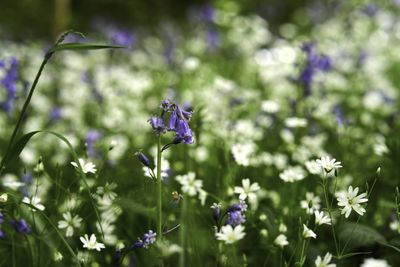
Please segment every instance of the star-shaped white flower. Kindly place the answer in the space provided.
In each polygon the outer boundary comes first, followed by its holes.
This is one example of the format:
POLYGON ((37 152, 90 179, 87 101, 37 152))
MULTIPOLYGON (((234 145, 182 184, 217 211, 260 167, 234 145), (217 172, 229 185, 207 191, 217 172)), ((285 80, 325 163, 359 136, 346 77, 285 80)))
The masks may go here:
POLYGON ((331 159, 329 156, 324 156, 326 157, 321 157, 321 159, 317 159, 316 161, 319 166, 320 166, 321 170, 325 175, 326 176, 333 176, 336 171, 340 168, 342 168, 341 162, 338 161, 334 158, 331 159))
POLYGON ((324 215, 324 213, 325 212, 316 210, 314 213, 315 217, 315 223, 318 225, 326 224, 331 225, 331 220, 329 216, 328 215, 324 215))
POLYGON ((80 237, 81 242, 83 243, 83 247, 88 249, 91 250, 95 250, 99 251, 104 248, 105 248, 105 245, 102 243, 97 242, 96 236, 93 233, 90 237, 90 240, 87 234, 85 234, 84 237, 80 237))
POLYGON ((316 238, 316 234, 304 224, 303 225, 303 237, 306 238, 314 238, 314 239, 316 238))
POLYGON ((353 186, 349 186, 348 191, 349 192, 341 192, 337 193, 338 206, 343 206, 341 213, 341 214, 345 214, 345 217, 348 218, 352 210, 353 210, 362 216, 366 211, 360 204, 368 201, 367 197, 366 199, 367 193, 365 193, 365 192, 357 196, 359 189, 357 186, 353 191, 353 186))
MULTIPOLYGON (((81 158, 79 158, 79 163, 82 168, 82 170, 85 174, 88 173, 96 173, 97 170, 95 164, 94 164, 91 162, 85 162, 85 160, 81 158)), ((79 165, 75 162, 71 162, 71 166, 72 165, 77 169, 79 170, 79 165)))
POLYGON ((257 192, 260 188, 260 186, 256 183, 250 184, 250 180, 247 178, 242 180, 242 187, 237 187, 237 185, 234 189, 235 194, 239 194, 239 199, 244 200, 248 197, 250 201, 254 200, 256 199, 256 195, 255 192, 257 192))
POLYGON ((227 244, 231 244, 237 242, 237 241, 242 239, 245 235, 244 231, 244 227, 242 225, 238 225, 234 228, 230 225, 224 225, 226 226, 222 226, 220 232, 216 233, 216 238, 219 240, 223 241, 227 244))
POLYGON ((64 220, 59 221, 58 224, 58 228, 62 229, 66 228, 66 236, 68 237, 73 236, 74 230, 74 228, 79 228, 81 225, 82 218, 81 218, 77 215, 76 214, 73 218, 70 212, 67 212, 63 214, 63 216, 64 220))
MULTIPOLYGON (((41 211, 45 210, 45 206, 40 203, 41 199, 35 196, 34 196, 31 198, 29 198, 25 196, 22 200, 23 203, 29 204, 33 206, 37 209, 41 211)), ((35 212, 36 210, 34 209, 30 209, 35 212)))
POLYGON ((322 259, 319 255, 315 261, 315 263, 316 267, 336 267, 336 264, 330 263, 332 259, 332 254, 328 253, 326 253, 323 259, 322 259))
POLYGON ((307 192, 306 195, 306 199, 300 202, 301 208, 306 209, 307 214, 313 214, 314 212, 315 211, 320 209, 321 205, 320 206, 321 201, 319 196, 315 196, 314 193, 310 192, 307 192))

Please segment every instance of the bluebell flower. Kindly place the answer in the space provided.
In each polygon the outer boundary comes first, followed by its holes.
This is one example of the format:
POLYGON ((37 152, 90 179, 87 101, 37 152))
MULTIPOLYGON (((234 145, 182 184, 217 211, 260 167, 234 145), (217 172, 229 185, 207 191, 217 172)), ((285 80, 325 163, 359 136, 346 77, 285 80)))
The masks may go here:
POLYGON ((10 223, 14 228, 17 232, 23 234, 21 233, 29 234, 31 231, 25 220, 24 219, 16 220, 12 220, 14 219, 10 220, 10 223))
POLYGON ((221 205, 216 203, 212 203, 214 204, 211 206, 213 218, 216 223, 218 224, 219 220, 221 216, 221 205))
POLYGON ((0 239, 2 239, 6 236, 4 231, 0 229, 0 239))
POLYGON ((311 94, 311 88, 314 76, 317 71, 321 71, 326 72, 332 69, 332 62, 330 58, 326 55, 319 55, 315 53, 314 45, 311 41, 302 45, 302 49, 306 54, 306 63, 304 68, 298 77, 298 81, 304 85, 304 96, 307 96, 311 94))
POLYGON ((87 135, 86 133, 85 143, 86 141, 87 152, 90 157, 94 157, 97 156, 97 153, 94 148, 95 142, 99 140, 102 136, 100 132, 96 130, 92 129, 88 131, 87 135))
POLYGON ((0 212, 0 223, 1 225, 4 221, 4 217, 3 213, 0 212))
POLYGON ((148 233, 145 233, 142 239, 138 239, 134 244, 129 247, 130 251, 131 250, 138 248, 145 248, 147 249, 150 245, 155 243, 156 241, 156 235, 158 234, 151 230, 149 230, 148 233))
POLYGON ((149 167, 150 167, 150 162, 148 158, 143 153, 139 151, 140 152, 136 152, 135 154, 138 158, 139 160, 144 166, 149 167))
POLYGON ((51 109, 49 113, 49 118, 51 122, 59 121, 62 117, 63 116, 62 109, 58 107, 55 107, 51 109))
POLYGON ((153 116, 148 120, 152 127, 154 131, 158 134, 164 133, 166 130, 166 126, 165 128, 164 122, 162 118, 157 116, 153 116))
POLYGON ((8 69, 6 70, 6 74, 1 81, 1 83, 7 91, 7 97, 1 104, 2 109, 6 112, 9 113, 12 109, 13 108, 16 97, 16 85, 18 77, 18 75, 19 63, 17 59, 13 57, 10 61, 10 65, 8 69))
POLYGON ((171 145, 180 143, 191 144, 194 142, 194 138, 192 130, 190 128, 188 123, 192 116, 191 106, 184 109, 173 103, 168 100, 162 100, 160 107, 162 110, 161 116, 154 116, 149 119, 150 124, 157 134, 165 133, 166 131, 175 132, 176 135, 172 142, 164 147, 163 150, 167 149, 171 145), (167 113, 169 113, 168 121, 166 126, 164 122, 164 118, 167 113))
POLYGON ((229 207, 227 211, 228 218, 227 219, 227 224, 228 224, 234 227, 240 224, 243 224, 246 220, 246 218, 244 212, 247 211, 247 204, 245 203, 246 202, 242 200, 237 204, 235 204, 229 207))
POLYGON ((132 48, 136 42, 136 35, 132 31, 120 29, 114 29, 109 32, 109 34, 110 38, 113 44, 124 46, 129 47, 127 48, 132 48))

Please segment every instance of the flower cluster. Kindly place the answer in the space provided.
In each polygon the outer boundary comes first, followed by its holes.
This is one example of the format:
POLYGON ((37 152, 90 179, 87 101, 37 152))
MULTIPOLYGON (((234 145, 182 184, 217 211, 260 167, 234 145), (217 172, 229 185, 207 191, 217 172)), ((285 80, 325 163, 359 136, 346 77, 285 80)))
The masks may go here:
POLYGON ((149 119, 149 123, 150 123, 154 131, 158 134, 164 133, 168 131, 175 132, 175 137, 171 144, 178 144, 180 143, 191 144, 194 142, 194 138, 193 133, 188 124, 192 116, 192 111, 186 110, 182 108, 176 104, 171 102, 168 100, 163 100, 161 103, 161 116, 154 116, 149 119), (168 123, 163 122, 166 118, 166 114, 169 114, 168 123))
POLYGON ((332 67, 332 63, 330 58, 326 55, 320 55, 315 53, 315 45, 310 42, 303 44, 302 49, 306 54, 306 64, 303 70, 300 74, 298 80, 303 84, 304 88, 304 95, 307 96, 311 93, 311 88, 314 76, 317 71, 325 71, 323 72, 329 71, 332 67))
POLYGON ((148 247, 156 242, 156 239, 157 233, 151 230, 149 230, 148 233, 146 233, 144 234, 142 239, 138 239, 134 244, 129 247, 129 249, 144 248, 150 248, 148 247))

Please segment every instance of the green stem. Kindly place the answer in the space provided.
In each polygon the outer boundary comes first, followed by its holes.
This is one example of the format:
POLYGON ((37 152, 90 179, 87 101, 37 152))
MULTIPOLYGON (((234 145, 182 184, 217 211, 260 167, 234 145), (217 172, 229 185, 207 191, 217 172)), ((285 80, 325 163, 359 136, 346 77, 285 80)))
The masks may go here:
POLYGON ((161 135, 158 136, 157 149, 157 236, 161 241, 162 237, 162 190, 161 169, 161 135))
POLYGON ((53 53, 47 53, 44 58, 37 73, 34 81, 29 91, 27 98, 24 103, 23 107, 16 124, 7 147, 6 152, 1 162, 0 167, 0 175, 3 173, 5 166, 4 167, 5 161, 5 160, 9 155, 11 148, 14 143, 20 127, 25 116, 26 111, 29 105, 34 92, 42 72, 45 66, 50 58, 52 54, 53 53))
POLYGON ((185 265, 186 257, 186 224, 187 204, 187 197, 186 194, 183 198, 183 199, 181 202, 181 220, 180 239, 180 245, 182 249, 179 259, 179 267, 183 267, 187 265, 185 265))
POLYGON ((324 177, 322 183, 324 193, 324 197, 326 204, 328 212, 331 222, 331 228, 333 237, 337 256, 340 257, 338 244, 337 241, 336 234, 333 223, 332 216, 331 207, 328 200, 327 191, 327 177, 324 177))
POLYGON ((302 267, 304 263, 304 260, 303 260, 305 248, 306 243, 306 239, 304 238, 303 237, 302 244, 301 253, 300 255, 299 266, 302 267))

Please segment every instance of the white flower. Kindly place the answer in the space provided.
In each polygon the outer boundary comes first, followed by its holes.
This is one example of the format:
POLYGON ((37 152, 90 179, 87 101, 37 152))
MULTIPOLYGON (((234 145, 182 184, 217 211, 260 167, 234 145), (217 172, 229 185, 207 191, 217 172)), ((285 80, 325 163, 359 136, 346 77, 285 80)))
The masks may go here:
POLYGON ((305 178, 304 170, 299 166, 294 166, 296 167, 289 167, 279 174, 279 176, 283 181, 288 182, 293 182, 301 180, 305 178))
POLYGON ((256 151, 256 147, 254 143, 244 143, 246 144, 237 143, 232 146, 231 150, 234 158, 237 164, 244 166, 249 166, 251 162, 251 158, 255 151, 256 151))
POLYGON ((336 171, 340 168, 342 168, 341 162, 337 161, 334 158, 332 159, 331 160, 329 156, 324 156, 326 157, 321 157, 321 159, 317 159, 316 161, 319 165, 321 169, 322 172, 327 176, 333 176, 336 171))
POLYGON ((330 263, 332 259, 332 254, 328 253, 326 253, 323 259, 322 259, 319 255, 315 261, 315 263, 316 267, 336 267, 336 264, 330 263))
POLYGON ((314 213, 315 217, 315 223, 318 225, 326 224, 331 225, 331 220, 329 216, 328 215, 324 215, 324 213, 325 212, 316 210, 314 213))
POLYGON ((18 181, 18 179, 15 175, 11 174, 6 174, 1 178, 3 186, 11 188, 12 190, 16 190, 20 187, 21 187, 25 185, 25 183, 18 181))
MULTIPOLYGON (((29 204, 33 206, 37 209, 41 211, 45 210, 45 206, 40 203, 41 199, 35 196, 31 197, 33 198, 24 197, 22 200, 23 203, 29 204)), ((35 212, 36 210, 34 209, 30 209, 35 212)))
POLYGON ((272 100, 266 100, 261 102, 261 108, 264 112, 273 114, 279 111, 280 107, 278 103, 272 100))
POLYGON ((314 238, 314 239, 316 238, 316 234, 304 224, 303 225, 303 237, 306 238, 314 238))
POLYGON ((96 237, 93 233, 90 237, 90 240, 87 234, 85 234, 84 237, 80 237, 81 242, 83 243, 83 247, 88 249, 91 250, 95 250, 99 251, 104 248, 105 248, 105 245, 102 243, 97 242, 96 237))
POLYGON ((62 229, 66 228, 66 236, 68 237, 73 235, 74 229, 75 228, 79 228, 81 225, 82 218, 81 218, 77 215, 76 214, 73 218, 70 212, 67 212, 63 214, 63 216, 64 220, 59 221, 58 224, 58 228, 62 229))
POLYGON ((53 260, 57 262, 62 260, 63 259, 63 255, 58 251, 55 251, 53 255, 53 260))
POLYGON ((321 169, 320 165, 315 161, 317 160, 311 160, 306 162, 305 161, 305 165, 309 173, 312 174, 317 175, 321 173, 321 169))
MULTIPOLYGON (((85 160, 81 158, 79 158, 79 163, 82 168, 82 171, 85 173, 96 173, 96 166, 91 162, 85 162, 85 160)), ((71 166, 72 165, 77 169, 79 170, 79 165, 75 162, 71 162, 71 166)))
POLYGON ((300 202, 301 208, 306 209, 307 214, 313 214, 314 212, 315 211, 320 209, 321 205, 320 206, 321 201, 319 196, 314 196, 314 193, 310 192, 307 192, 306 195, 306 199, 300 202))
POLYGON ((244 231, 244 227, 242 225, 238 225, 234 228, 230 225, 224 225, 226 226, 222 226, 220 232, 216 233, 216 237, 218 240, 225 241, 226 244, 231 244, 236 242, 237 241, 242 239, 245 235, 244 231))
POLYGON ((282 248, 290 243, 287 241, 287 237, 283 234, 279 234, 281 235, 278 235, 276 239, 274 240, 274 244, 282 248))
POLYGON ((362 267, 390 267, 386 260, 380 259, 368 258, 364 260, 364 262, 359 266, 362 267))
POLYGON ((396 231, 399 233, 400 233, 400 224, 398 220, 397 219, 393 220, 392 222, 390 222, 389 226, 391 230, 396 231))
POLYGON ((7 202, 8 198, 8 194, 6 193, 4 193, 0 195, 0 202, 4 202, 2 203, 7 202))
POLYGON ((234 188, 234 192, 237 194, 239 194, 239 199, 244 200, 248 197, 250 201, 252 201, 256 199, 256 195, 255 192, 257 192, 260 188, 260 186, 256 183, 250 184, 250 180, 247 178, 242 180, 242 187, 236 187, 234 188))
POLYGON ((290 128, 305 127, 307 124, 307 120, 303 118, 294 117, 290 117, 285 120, 285 125, 290 128))
POLYGON ((349 192, 341 192, 337 193, 338 206, 343 206, 341 213, 341 214, 345 214, 345 217, 348 218, 352 210, 356 211, 358 214, 362 216, 366 211, 360 204, 368 201, 367 197, 366 199, 367 193, 365 193, 365 192, 357 196, 359 189, 357 186, 353 191, 353 186, 349 186, 348 191, 349 192))
POLYGON ((193 172, 189 172, 188 174, 184 175, 178 175, 176 178, 176 179, 182 186, 182 192, 183 192, 190 196, 194 196, 201 191, 203 183, 201 180, 196 180, 195 177, 195 173, 193 172))

